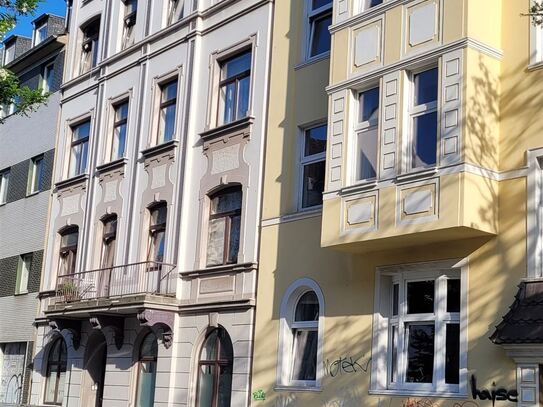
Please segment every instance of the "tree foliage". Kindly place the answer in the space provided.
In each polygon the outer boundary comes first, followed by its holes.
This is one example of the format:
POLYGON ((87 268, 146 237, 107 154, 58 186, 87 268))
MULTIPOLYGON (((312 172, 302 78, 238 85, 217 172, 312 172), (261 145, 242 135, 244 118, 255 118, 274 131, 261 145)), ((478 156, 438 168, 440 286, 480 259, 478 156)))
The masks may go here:
MULTIPOLYGON (((0 67, 0 105, 5 107, 13 104, 17 115, 27 115, 36 110, 39 106, 47 101, 49 94, 45 93, 40 89, 31 89, 27 86, 21 86, 19 80, 15 74, 4 67, 0 67)), ((0 0, 0 38, 4 38, 5 34, 10 30, 16 26, 19 17, 29 15, 34 15, 38 5, 41 0, 0 0)), ((0 118, 0 125, 5 120, 0 118)))
POLYGON ((537 26, 543 25, 543 0, 534 0, 531 7, 530 7, 529 11, 526 15, 530 16, 532 20, 532 23, 537 26))

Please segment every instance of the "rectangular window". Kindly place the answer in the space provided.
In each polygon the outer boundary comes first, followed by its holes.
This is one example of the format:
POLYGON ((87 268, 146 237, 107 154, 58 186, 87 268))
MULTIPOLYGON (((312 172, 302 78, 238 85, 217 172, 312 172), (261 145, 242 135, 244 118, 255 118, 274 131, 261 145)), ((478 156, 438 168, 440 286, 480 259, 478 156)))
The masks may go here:
POLYGON ((307 51, 309 58, 315 57, 330 51, 331 41, 331 36, 328 28, 332 23, 332 0, 309 0, 308 27, 308 38, 309 42, 307 51))
POLYGON ((31 267, 32 261, 32 254, 26 254, 19 257, 16 285, 16 290, 15 294, 23 294, 28 293, 28 284, 31 267))
POLYGON ((303 135, 301 161, 300 169, 302 182, 301 189, 301 209, 317 206, 322 204, 322 194, 324 190, 327 129, 326 124, 311 128, 305 130, 303 135))
POLYGON ((360 0, 361 7, 360 11, 364 11, 381 4, 383 3, 383 0, 360 0))
POLYGON ((379 87, 364 91, 359 94, 359 110, 358 123, 356 128, 357 136, 357 152, 355 176, 357 180, 368 180, 376 178, 377 174, 378 146, 379 93, 379 87))
POLYGON ((8 64, 9 63, 15 59, 15 44, 5 47, 4 52, 4 65, 8 64))
POLYGON ((44 41, 47 37, 48 32, 47 27, 47 23, 44 23, 36 28, 35 31, 34 42, 34 46, 35 46, 44 41))
POLYGON ((249 102, 250 92, 252 51, 246 51, 242 53, 226 60, 220 62, 219 106, 219 124, 226 124, 246 117, 249 113, 249 102))
POLYGON ((240 244, 241 216, 242 192, 239 187, 224 189, 210 198, 210 212, 208 228, 208 234, 207 257, 206 265, 209 266, 237 263, 240 244))
POLYGON ((8 169, 1 172, 0 173, 0 205, 6 203, 7 199, 9 183, 10 170, 8 169))
POLYGON ((31 159, 30 164, 27 183, 27 190, 28 194, 32 194, 41 191, 43 187, 44 177, 44 157, 43 155, 36 157, 31 159))
POLYGON ((83 174, 87 171, 88 157, 88 148, 90 132, 90 120, 87 120, 71 128, 72 138, 71 143, 70 154, 69 177, 77 176, 83 174))
POLYGON ((166 203, 160 203, 150 209, 149 246, 148 259, 146 260, 158 263, 162 263, 164 260, 166 227, 167 217, 167 208, 166 203))
POLYGON ((410 113, 412 123, 411 127, 412 131, 411 144, 411 169, 430 167, 436 165, 437 159, 437 136, 438 132, 437 123, 438 72, 437 68, 426 70, 412 75, 412 82, 413 92, 410 113))
POLYGON ((137 13, 137 0, 123 0, 124 6, 123 32, 122 40, 121 49, 126 49, 134 43, 135 33, 135 28, 137 13))
POLYGON ((177 103, 178 83, 176 79, 160 85, 160 97, 159 116, 158 131, 157 144, 169 141, 173 139, 175 135, 175 131, 177 103))
MULTIPOLYGON (((379 331, 379 335, 387 335, 378 343, 386 343, 388 348, 377 352, 376 359, 385 357, 387 366, 386 381, 388 389, 421 391, 458 393, 460 380, 460 280, 458 270, 427 272, 408 271, 381 275, 381 286, 390 287, 389 296, 384 298, 380 302, 384 307, 380 313, 389 326, 379 331)), ((387 291, 383 290, 379 295, 385 295, 387 291)), ((379 375, 385 372, 374 372, 379 375)))
POLYGON ((41 80, 41 87, 44 93, 51 92, 54 87, 54 63, 46 64, 43 68, 41 80))
POLYGON ((80 68, 80 74, 87 72, 97 65, 98 59, 99 37, 100 23, 100 19, 97 19, 86 25, 82 30, 83 35, 80 68))
POLYGON ((113 106, 114 114, 113 130, 112 139, 110 159, 112 161, 125 157, 125 155, 128 116, 129 102, 125 100, 113 106))
POLYGON ((75 273, 78 245, 79 231, 77 227, 66 229, 60 236, 59 265, 59 276, 72 275, 75 273))

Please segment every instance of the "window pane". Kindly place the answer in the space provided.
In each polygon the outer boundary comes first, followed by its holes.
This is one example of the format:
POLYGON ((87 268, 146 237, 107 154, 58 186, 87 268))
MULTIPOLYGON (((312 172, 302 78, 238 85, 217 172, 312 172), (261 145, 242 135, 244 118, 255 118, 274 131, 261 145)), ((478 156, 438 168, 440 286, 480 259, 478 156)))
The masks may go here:
POLYGON ((0 174, 0 204, 4 204, 7 200, 7 196, 9 181, 9 171, 5 171, 1 173, 0 174))
POLYGON ((305 165, 303 172, 303 192, 302 205, 304 208, 322 204, 322 193, 324 189, 325 167, 325 161, 320 161, 315 163, 305 165))
POLYGON ((125 152, 126 136, 126 132, 127 128, 126 124, 118 125, 114 130, 114 135, 112 147, 112 155, 111 159, 113 160, 118 159, 124 157, 125 152))
POLYGON ((447 312, 460 312, 460 279, 448 279, 447 282, 447 312))
POLYGON ((368 8, 370 8, 376 6, 380 4, 382 4, 383 0, 368 0, 369 4, 368 2, 368 8))
POLYGON ((212 365, 200 365, 199 370, 199 382, 198 403, 198 407, 213 407, 213 401, 214 381, 216 366, 212 365))
POLYGON ((327 129, 326 125, 323 126, 315 127, 305 131, 304 156, 310 156, 316 154, 322 153, 326 151, 327 129))
POLYGON ((295 322, 304 321, 317 321, 319 316, 319 304, 318 299, 316 295, 312 290, 302 295, 296 307, 295 314, 295 322))
POLYGON ((157 231, 152 234, 151 247, 151 252, 150 261, 159 262, 163 262, 164 258, 165 240, 165 234, 163 230, 161 231, 157 231))
POLYGON ((236 119, 240 119, 245 117, 248 115, 249 101, 250 80, 250 76, 246 76, 248 77, 243 78, 238 82, 239 88, 238 90, 237 111, 236 119))
POLYGON ((220 342, 220 346, 221 348, 219 358, 224 361, 229 361, 229 362, 233 360, 233 349, 231 341, 225 329, 217 329, 220 342))
POLYGON ((312 0, 312 9, 315 10, 319 8, 327 5, 331 5, 332 1, 330 0, 312 0))
POLYGON ((414 75, 415 96, 415 100, 414 104, 417 105, 423 104, 435 101, 437 100, 438 88, 438 69, 434 68, 414 75))
POLYGON ((451 384, 459 384, 459 340, 460 342, 459 333, 459 324, 446 324, 446 349, 445 382, 451 384))
POLYGON ((209 230, 207 252, 207 266, 218 265, 223 264, 224 260, 224 246, 225 232, 226 218, 220 218, 218 219, 211 219, 209 223, 209 230))
POLYGON ((167 209, 166 205, 159 205, 161 206, 154 207, 151 212, 151 224, 154 225, 158 225, 165 224, 167 219, 167 209))
POLYGON ((397 338, 398 331, 398 327, 393 325, 392 329, 391 342, 392 350, 391 359, 391 363, 390 382, 394 383, 397 379, 397 351, 398 349, 397 344, 398 336, 397 338))
POLYGON ((160 125, 158 143, 165 142, 173 139, 175 131, 175 124, 176 104, 167 106, 161 109, 160 116, 160 125))
POLYGON ((211 204, 211 213, 214 214, 226 213, 229 212, 239 210, 241 209, 241 191, 237 190, 220 194, 213 198, 211 204))
POLYGON ((434 280, 411 282, 407 283, 407 314, 428 313, 434 313, 434 306, 435 284, 434 280))
POLYGON ((172 81, 162 86, 162 102, 171 101, 169 100, 176 99, 177 95, 177 81, 172 81))
POLYGON ((58 369, 58 365, 49 365, 47 373, 47 380, 45 394, 45 401, 53 404, 56 400, 56 395, 55 390, 57 382, 58 369))
POLYGON ((362 180, 371 179, 376 177, 377 165, 378 134, 377 127, 375 127, 366 131, 358 133, 358 166, 359 164, 357 179, 362 180))
POLYGON ((156 361, 142 361, 138 364, 140 364, 138 385, 137 406, 140 407, 148 407, 153 406, 154 402, 155 383, 156 377, 156 361))
POLYGON ((332 22, 332 18, 331 14, 327 14, 323 16, 316 18, 312 23, 312 41, 310 51, 310 55, 311 57, 319 55, 326 52, 330 50, 331 38, 330 33, 328 29, 332 22))
POLYGON ((393 300, 392 315, 394 316, 398 315, 399 305, 399 284, 394 284, 393 287, 393 300))
POLYGON ((220 366, 219 382, 218 391, 218 400, 217 407, 231 407, 232 376, 232 365, 226 366, 220 366))
POLYGON ((294 348, 293 363, 292 380, 316 380, 317 349, 317 341, 318 335, 317 331, 301 330, 294 330, 294 348))
POLYGON ((379 103, 379 88, 374 88, 361 93, 359 97, 359 105, 360 109, 359 114, 359 121, 362 122, 373 120, 377 120, 378 115, 379 103))
POLYGON ((238 257, 240 240, 241 216, 238 215, 231 218, 230 232, 229 251, 228 262, 232 263, 236 263, 238 261, 238 257))
POLYGON ((432 383, 433 379, 434 349, 434 333, 435 329, 433 324, 416 325, 412 324, 406 325, 408 338, 407 363, 406 382, 423 383, 432 383))
POLYGON ((77 246, 78 240, 78 232, 76 231, 74 232, 66 233, 62 235, 61 240, 61 247, 76 246, 77 246))
POLYGON ((88 138, 90 134, 90 121, 86 121, 74 127, 72 131, 73 133, 73 141, 77 141, 86 138, 88 138))
POLYGON ((201 351, 200 360, 205 361, 212 361, 217 359, 217 349, 219 329, 214 329, 207 337, 201 351))
POLYGON ((246 71, 250 70, 251 66, 251 50, 246 52, 226 61, 222 62, 222 69, 223 73, 222 80, 234 77, 235 76, 246 71))
POLYGON ((414 117, 413 151, 412 166, 414 168, 432 165, 435 165, 436 161, 437 128, 437 111, 414 117))
POLYGON ((235 106, 234 105, 234 100, 236 89, 235 82, 233 82, 228 84, 221 87, 220 96, 221 107, 219 111, 223 111, 222 123, 225 124, 232 122, 234 119, 235 106))
POLYGON ((158 346, 157 337, 152 333, 146 335, 140 346, 140 358, 156 358, 158 354, 158 346))

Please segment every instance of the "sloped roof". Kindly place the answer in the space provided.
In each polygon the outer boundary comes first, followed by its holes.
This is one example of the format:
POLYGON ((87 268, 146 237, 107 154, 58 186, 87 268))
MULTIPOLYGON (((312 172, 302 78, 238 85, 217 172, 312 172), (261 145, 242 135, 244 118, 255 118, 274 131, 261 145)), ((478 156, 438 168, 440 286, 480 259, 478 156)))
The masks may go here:
POLYGON ((543 281, 525 281, 520 284, 514 301, 509 310, 490 338, 493 343, 500 344, 543 344, 543 281))

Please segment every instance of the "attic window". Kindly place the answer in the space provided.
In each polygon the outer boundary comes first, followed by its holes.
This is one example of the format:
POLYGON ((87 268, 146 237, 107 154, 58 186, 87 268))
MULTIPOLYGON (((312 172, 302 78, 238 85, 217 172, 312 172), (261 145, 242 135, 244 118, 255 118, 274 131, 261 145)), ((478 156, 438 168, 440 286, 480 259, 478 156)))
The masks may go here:
POLYGON ((40 25, 36 27, 34 35, 34 46, 38 45, 39 44, 44 41, 47 37, 48 31, 46 22, 45 22, 40 25))
POLYGON ((15 59, 15 44, 12 44, 8 46, 5 46, 4 53, 4 65, 9 63, 15 59))

